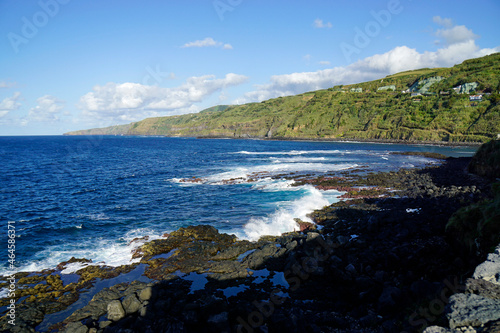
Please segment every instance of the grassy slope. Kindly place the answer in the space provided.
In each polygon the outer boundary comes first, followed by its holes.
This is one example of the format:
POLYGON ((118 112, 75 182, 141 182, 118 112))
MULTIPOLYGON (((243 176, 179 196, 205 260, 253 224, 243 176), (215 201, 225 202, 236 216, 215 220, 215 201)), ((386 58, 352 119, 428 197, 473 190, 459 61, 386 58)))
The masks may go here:
POLYGON ((451 68, 425 69, 404 72, 389 76, 383 79, 347 86, 340 86, 293 96, 276 98, 259 103, 252 103, 236 106, 224 106, 211 108, 195 114, 168 117, 150 118, 121 127, 122 132, 117 131, 118 127, 72 132, 67 134, 100 134, 198 136, 295 138, 314 139, 323 138, 408 140, 417 141, 484 142, 496 137, 500 130, 500 97, 497 93, 500 89, 500 53, 481 58, 472 59, 451 68), (468 95, 453 94, 440 96, 439 91, 449 91, 457 85, 474 81, 480 83, 478 90, 494 94, 483 97, 483 101, 472 107, 468 95), (419 96, 417 101, 408 94, 399 93, 417 81, 434 76, 442 76, 446 78, 429 88, 435 95, 419 96), (396 85, 396 92, 377 92, 377 87, 396 85), (350 93, 350 89, 356 87, 364 88, 362 93, 350 93))

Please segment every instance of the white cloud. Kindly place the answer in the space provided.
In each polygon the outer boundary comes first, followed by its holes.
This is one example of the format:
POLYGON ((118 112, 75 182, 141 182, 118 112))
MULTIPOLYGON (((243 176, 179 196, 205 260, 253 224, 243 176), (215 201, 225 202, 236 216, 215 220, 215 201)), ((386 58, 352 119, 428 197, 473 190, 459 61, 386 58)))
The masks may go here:
POLYGON ((324 23, 323 20, 318 18, 313 22, 313 26, 316 28, 332 28, 332 24, 330 22, 324 23))
POLYGON ((208 37, 202 40, 198 40, 191 42, 189 42, 183 45, 182 48, 186 48, 197 47, 199 48, 204 47, 220 47, 223 49, 233 49, 232 45, 227 43, 224 43, 217 41, 210 37, 208 37))
POLYGON ((198 109, 194 104, 202 101, 211 95, 226 88, 244 83, 247 79, 246 76, 230 73, 223 78, 217 79, 212 75, 188 78, 184 84, 173 88, 165 88, 134 83, 116 83, 110 82, 103 86, 95 86, 92 91, 81 97, 78 106, 83 111, 83 115, 97 119, 104 119, 124 121, 135 121, 140 119, 174 113, 179 114, 191 112, 198 109))
POLYGON ((4 99, 0 102, 0 118, 4 117, 5 116, 11 111, 19 109, 19 107, 22 105, 18 102, 21 98, 21 93, 19 92, 15 92, 12 97, 8 97, 4 99))
POLYGON ((449 18, 442 18, 439 16, 434 16, 433 18, 433 22, 446 28, 451 28, 453 25, 453 23, 451 19, 449 18))
POLYGON ((323 66, 328 66, 332 63, 329 61, 320 61, 319 64, 323 66))
POLYGON ((451 45, 465 42, 477 39, 479 37, 470 30, 463 25, 459 26, 455 26, 447 29, 441 29, 437 30, 436 35, 441 38, 445 38, 446 45, 451 45))
POLYGON ((37 99, 37 106, 30 109, 28 114, 27 121, 31 121, 48 122, 58 121, 61 111, 64 107, 65 102, 60 100, 53 96, 46 95, 37 99))
POLYGON ((16 84, 17 83, 13 82, 0 81, 0 88, 11 88, 16 86, 16 84))
MULTIPOLYGON (((457 44, 470 41, 475 40, 480 37, 475 34, 469 29, 463 25, 453 25, 452 19, 448 18, 443 18, 439 16, 433 16, 433 22, 443 27, 445 29, 438 29, 435 34, 436 36, 445 40, 444 45, 450 45, 457 44)), ((438 40, 434 42, 437 46, 442 41, 438 40)))
POLYGON ((323 89, 340 84, 349 84, 377 79, 393 73, 409 70, 428 67, 450 67, 467 59, 483 56, 500 51, 500 46, 492 49, 481 49, 475 44, 476 35, 463 26, 458 26, 443 30, 442 36, 447 39, 447 45, 433 52, 428 51, 421 53, 415 49, 407 46, 399 46, 385 53, 371 56, 344 67, 338 67, 311 72, 306 72, 272 76, 267 84, 257 85, 255 90, 247 93, 233 102, 237 104, 260 101, 271 98, 296 94, 314 90, 323 89), (457 33, 461 31, 460 38, 457 33))

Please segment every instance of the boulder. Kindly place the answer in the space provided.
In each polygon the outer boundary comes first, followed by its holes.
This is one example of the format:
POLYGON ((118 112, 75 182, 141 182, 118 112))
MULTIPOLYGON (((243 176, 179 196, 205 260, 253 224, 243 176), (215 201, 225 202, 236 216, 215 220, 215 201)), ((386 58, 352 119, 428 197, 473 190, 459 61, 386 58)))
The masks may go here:
POLYGON ((70 322, 66 327, 64 331, 64 333, 87 333, 88 331, 88 327, 84 325, 80 322, 70 322))
POLYGON ((151 299, 152 297, 152 287, 147 287, 143 289, 139 292, 139 299, 142 301, 147 301, 151 299))
POLYGON ((298 246, 298 242, 295 240, 292 241, 286 244, 286 248, 288 251, 292 251, 293 250, 298 246))
POLYGON ((454 333, 459 332, 457 330, 445 328, 437 326, 429 326, 431 327, 427 327, 423 332, 424 333, 454 333))
POLYGON ((500 284, 500 245, 494 253, 490 253, 487 258, 487 260, 478 266, 477 266, 473 275, 473 279, 483 279, 489 281, 493 283, 500 284))
POLYGON ((125 317, 126 313, 123 307, 121 302, 118 300, 113 300, 108 304, 107 309, 107 316, 109 320, 114 321, 118 321, 125 317))
POLYGON ((500 300, 494 300, 473 294, 456 294, 451 296, 449 306, 450 310, 447 316, 451 328, 470 326, 476 327, 484 325, 491 322, 500 320, 500 300))
POLYGON ((481 279, 468 279, 466 283, 466 292, 469 293, 474 294, 491 299, 500 300, 500 285, 481 279))
POLYGON ((136 313, 140 309, 142 305, 135 295, 136 294, 132 294, 125 297, 122 302, 122 305, 126 313, 127 314, 131 314, 136 313))
POLYGON ((273 243, 268 243, 263 246, 250 254, 241 262, 248 265, 249 268, 253 269, 257 269, 261 267, 265 263, 266 259, 275 255, 280 249, 273 243))

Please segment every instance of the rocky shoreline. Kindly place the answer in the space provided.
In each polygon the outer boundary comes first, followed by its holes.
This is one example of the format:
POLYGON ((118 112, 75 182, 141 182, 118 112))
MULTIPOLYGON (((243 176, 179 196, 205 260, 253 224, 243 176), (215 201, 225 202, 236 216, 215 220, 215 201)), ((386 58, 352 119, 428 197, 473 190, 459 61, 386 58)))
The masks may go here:
MULTIPOLYGON (((4 332, 61 331, 66 332, 364 332, 419 332, 433 325, 454 329, 445 315, 455 300, 474 296, 451 296, 484 287, 481 283, 473 286, 467 281, 487 255, 485 251, 465 251, 446 230, 447 221, 459 208, 492 197, 491 181, 468 173, 469 158, 448 158, 439 166, 385 173, 365 174, 347 173, 343 177, 294 179, 321 188, 342 188, 351 190, 350 198, 312 213, 313 225, 298 220, 301 231, 265 237, 256 242, 242 241, 206 225, 183 228, 138 247, 133 256, 140 258, 140 263, 115 268, 89 265, 69 275, 60 272, 74 263, 85 264, 87 260, 74 258, 54 269, 41 272, 16 274, 18 290, 14 326, 9 324, 8 299, 0 299, 5 314, 0 320, 0 329, 4 332)), ((484 333, 498 326, 500 318, 494 316, 472 330, 484 333)), ((500 313, 500 306, 495 303, 491 311, 500 313)))
MULTIPOLYGON (((350 142, 354 143, 359 142, 365 143, 392 144, 414 145, 431 146, 467 147, 476 147, 482 145, 484 142, 468 141, 443 141, 417 140, 383 139, 377 139, 373 138, 369 139, 357 138, 338 138, 333 137, 329 138, 317 137, 279 137, 275 136, 271 137, 253 137, 249 135, 240 137, 228 136, 208 135, 210 136, 197 136, 196 139, 234 139, 238 140, 245 139, 279 141, 293 141, 316 142, 350 142)), ((168 137, 182 137, 180 136, 165 136, 168 137)))

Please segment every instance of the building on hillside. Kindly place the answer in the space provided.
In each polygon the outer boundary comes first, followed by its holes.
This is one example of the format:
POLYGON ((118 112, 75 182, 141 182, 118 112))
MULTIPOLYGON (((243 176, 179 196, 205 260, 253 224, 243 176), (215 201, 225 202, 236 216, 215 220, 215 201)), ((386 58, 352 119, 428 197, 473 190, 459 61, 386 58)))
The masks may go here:
POLYGON ((362 88, 358 87, 356 88, 351 88, 350 91, 351 92, 361 93, 363 90, 362 88))
POLYGON ((470 95, 469 98, 470 101, 482 101, 482 95, 470 95))

